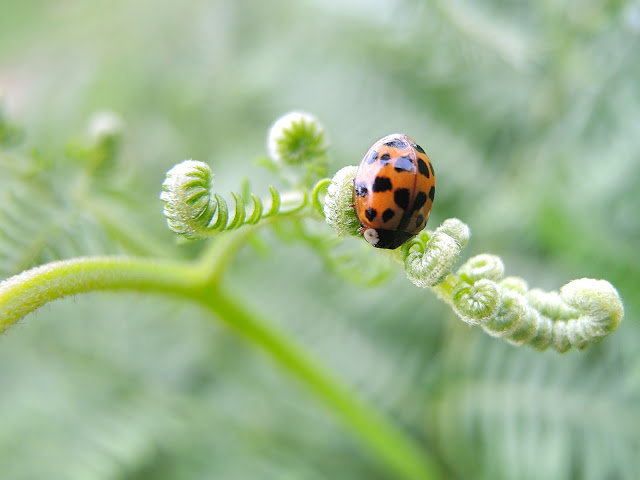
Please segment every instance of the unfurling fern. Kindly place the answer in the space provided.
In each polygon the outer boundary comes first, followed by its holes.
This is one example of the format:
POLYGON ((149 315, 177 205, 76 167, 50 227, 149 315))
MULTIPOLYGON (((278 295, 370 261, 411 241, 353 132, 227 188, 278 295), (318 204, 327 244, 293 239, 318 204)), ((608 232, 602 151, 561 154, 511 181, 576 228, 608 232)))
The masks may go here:
MULTIPOLYGON (((616 329, 624 314, 622 302, 616 290, 609 282, 602 280, 582 279, 569 282, 559 292, 544 292, 538 289, 528 290, 525 280, 515 277, 504 278, 504 265, 499 257, 487 254, 479 255, 469 259, 454 275, 453 270, 462 248, 468 243, 470 235, 469 227, 459 220, 454 218, 447 220, 432 233, 424 231, 395 251, 395 259, 402 264, 409 280, 419 287, 432 289, 438 297, 448 303, 462 320, 471 325, 481 325, 486 332, 493 336, 502 338, 516 345, 530 345, 541 350, 551 347, 562 353, 572 348, 583 349, 601 339, 616 329)), ((326 219, 339 236, 356 235, 359 221, 352 207, 353 181, 356 171, 356 167, 346 167, 336 173, 328 190, 325 206, 326 219)))
POLYGON ((308 191, 293 192, 287 197, 283 198, 275 188, 269 187, 271 197, 269 208, 265 211, 263 201, 256 195, 251 193, 252 208, 248 214, 245 199, 239 193, 231 192, 235 205, 233 217, 229 220, 229 208, 225 199, 220 195, 212 191, 213 183, 213 174, 209 166, 201 161, 185 160, 172 168, 167 174, 167 178, 163 184, 164 190, 160 197, 165 203, 164 212, 169 226, 173 231, 190 239, 204 238, 213 236, 217 233, 238 228, 244 225, 253 225, 264 219, 277 215, 292 214, 304 208, 308 202, 308 191))

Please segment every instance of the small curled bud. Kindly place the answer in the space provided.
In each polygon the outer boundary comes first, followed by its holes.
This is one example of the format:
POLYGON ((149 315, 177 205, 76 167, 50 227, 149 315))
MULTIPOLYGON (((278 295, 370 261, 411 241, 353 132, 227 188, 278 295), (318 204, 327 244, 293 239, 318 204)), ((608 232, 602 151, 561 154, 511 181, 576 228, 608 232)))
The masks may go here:
POLYGON ((465 223, 456 218, 449 218, 442 223, 438 230, 439 231, 448 235, 453 238, 460 249, 464 248, 467 244, 470 238, 470 229, 465 223))
POLYGON ((164 190, 159 197, 165 202, 164 212, 169 226, 173 231, 190 239, 199 238, 206 235, 206 231, 216 211, 216 205, 215 200, 212 196, 213 174, 209 166, 203 162, 191 160, 185 160, 168 171, 163 186, 164 190))
MULTIPOLYGON (((469 236, 468 227, 458 219, 448 219, 436 230, 423 247, 423 252, 406 250, 405 265, 405 272, 408 278, 416 285, 420 287, 430 287, 442 282, 446 276, 450 274, 460 254, 461 250, 468 240, 469 236)), ((407 245, 420 244, 421 235, 417 240, 407 245)))
POLYGON ((325 197, 324 210, 326 221, 329 225, 335 229, 336 233, 340 236, 356 235, 360 224, 353 207, 353 182, 357 169, 355 166, 347 166, 338 171, 332 179, 327 189, 327 193, 325 197))
POLYGON ((590 338, 600 338, 615 330, 623 318, 624 308, 617 290, 607 281, 584 278, 570 282, 561 288, 560 297, 569 307, 581 313, 578 320, 583 322, 583 332, 590 338))
MULTIPOLYGON (((540 322, 541 322, 540 315, 536 310, 528 306, 524 319, 519 324, 510 334, 505 337, 506 340, 515 345, 524 345, 530 343, 539 334, 540 322)), ((513 291, 511 292, 522 294, 514 289, 507 289, 503 291, 513 291)), ((549 327, 549 337, 551 334, 551 330, 549 327)))
POLYGON ((510 290, 524 295, 528 289, 528 285, 526 281, 519 277, 511 276, 505 278, 499 282, 500 288, 504 290, 510 290))
POLYGON ((326 137, 324 128, 315 116, 304 112, 293 111, 284 115, 274 122, 270 129, 267 140, 267 146, 269 155, 274 164, 280 167, 290 167, 285 173, 299 175, 296 171, 302 172, 301 182, 306 185, 310 185, 319 178, 326 176, 328 159, 326 155, 327 147, 326 137))
POLYGON ((454 288, 452 294, 452 302, 455 313, 465 322, 471 325, 481 324, 495 317, 501 304, 501 298, 499 290, 495 282, 488 279, 481 279, 473 284, 465 282, 459 282, 454 288))
POLYGON ((494 255, 486 254, 482 254, 471 258, 458 270, 457 274, 464 280, 470 283, 473 283, 482 278, 498 281, 504 276, 504 265, 501 259, 494 255))
POLYGON ((495 317, 483 324, 483 328, 492 336, 503 337, 510 335, 520 328, 522 322, 524 322, 527 316, 528 303, 525 298, 521 295, 512 291, 507 290, 502 292, 500 307, 495 317))

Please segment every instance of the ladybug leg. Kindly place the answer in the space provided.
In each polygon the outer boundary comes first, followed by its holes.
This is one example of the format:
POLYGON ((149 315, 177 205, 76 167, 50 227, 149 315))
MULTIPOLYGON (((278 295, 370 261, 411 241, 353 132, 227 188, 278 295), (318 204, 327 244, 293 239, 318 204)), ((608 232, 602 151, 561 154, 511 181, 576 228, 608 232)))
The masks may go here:
POLYGON ((362 234, 363 234, 366 229, 365 227, 361 226, 362 227, 358 228, 357 233, 362 234))

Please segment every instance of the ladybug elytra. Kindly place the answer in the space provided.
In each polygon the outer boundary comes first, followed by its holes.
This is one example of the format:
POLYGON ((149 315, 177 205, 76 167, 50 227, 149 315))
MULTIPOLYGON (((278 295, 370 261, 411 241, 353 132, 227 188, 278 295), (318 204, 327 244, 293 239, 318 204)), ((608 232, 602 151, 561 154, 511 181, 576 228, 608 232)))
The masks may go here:
POLYGON ((435 174, 429 158, 423 149, 409 137, 403 134, 393 134, 384 137, 374 143, 362 159, 354 179, 354 208, 361 225, 359 231, 374 248, 395 249, 417 234, 426 226, 435 196, 435 174))

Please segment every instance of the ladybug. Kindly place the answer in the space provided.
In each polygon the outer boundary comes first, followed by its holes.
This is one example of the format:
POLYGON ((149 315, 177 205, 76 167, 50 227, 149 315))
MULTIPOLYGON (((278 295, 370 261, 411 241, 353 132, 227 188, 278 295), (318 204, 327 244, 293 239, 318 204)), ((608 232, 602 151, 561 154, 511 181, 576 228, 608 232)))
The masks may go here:
POLYGON ((435 174, 430 160, 424 150, 409 137, 403 134, 391 134, 376 141, 364 156, 355 175, 353 196, 354 208, 361 226, 358 230, 370 244, 377 248, 394 249, 400 246, 423 229, 428 220, 435 196, 435 174))

